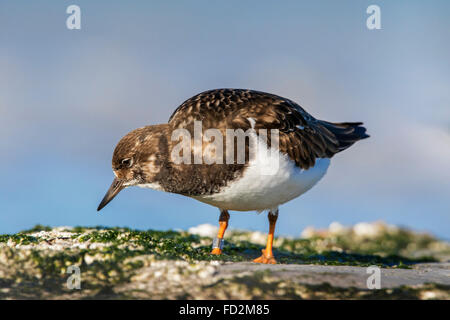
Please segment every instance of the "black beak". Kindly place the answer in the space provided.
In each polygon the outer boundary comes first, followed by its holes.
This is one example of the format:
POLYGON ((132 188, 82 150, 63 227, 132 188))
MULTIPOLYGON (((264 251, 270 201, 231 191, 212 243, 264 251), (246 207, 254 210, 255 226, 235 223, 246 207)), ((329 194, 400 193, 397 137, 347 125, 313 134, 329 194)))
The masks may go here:
POLYGON ((124 187, 123 182, 124 184, 124 180, 121 180, 117 178, 115 178, 112 183, 110 187, 99 205, 97 209, 97 211, 99 211, 109 203, 124 187))

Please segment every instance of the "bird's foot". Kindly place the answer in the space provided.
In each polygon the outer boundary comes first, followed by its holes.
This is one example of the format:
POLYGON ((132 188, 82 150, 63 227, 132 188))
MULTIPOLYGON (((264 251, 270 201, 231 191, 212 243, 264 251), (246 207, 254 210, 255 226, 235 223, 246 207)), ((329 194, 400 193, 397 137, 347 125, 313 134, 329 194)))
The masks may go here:
POLYGON ((257 258, 252 261, 256 263, 271 264, 276 264, 276 261, 271 252, 268 256, 268 254, 266 254, 266 250, 264 248, 262 251, 262 255, 258 258, 257 258))
POLYGON ((219 248, 213 248, 211 252, 212 255, 220 255, 222 254, 222 250, 219 248))

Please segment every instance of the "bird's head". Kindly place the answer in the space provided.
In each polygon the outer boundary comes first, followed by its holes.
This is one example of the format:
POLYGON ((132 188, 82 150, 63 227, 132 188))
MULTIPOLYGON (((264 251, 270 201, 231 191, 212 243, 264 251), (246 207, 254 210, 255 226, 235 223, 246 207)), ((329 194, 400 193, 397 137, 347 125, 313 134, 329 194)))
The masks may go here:
POLYGON ((124 188, 132 186, 150 186, 157 188, 160 177, 162 173, 167 156, 167 139, 164 125, 158 125, 154 126, 149 126, 133 130, 122 138, 117 145, 114 151, 112 161, 112 167, 115 177, 111 185, 103 199, 99 205, 97 211, 101 210, 105 206, 124 188))

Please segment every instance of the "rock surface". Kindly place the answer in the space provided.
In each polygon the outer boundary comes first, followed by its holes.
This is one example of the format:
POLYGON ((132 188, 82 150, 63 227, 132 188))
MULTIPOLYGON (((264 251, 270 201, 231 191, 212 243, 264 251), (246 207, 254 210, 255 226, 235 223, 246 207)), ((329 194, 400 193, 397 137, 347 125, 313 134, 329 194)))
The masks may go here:
POLYGON ((127 229, 67 227, 51 228, 38 226, 31 230, 12 235, 0 235, 0 299, 183 299, 429 299, 450 299, 450 245, 431 236, 379 223, 363 223, 350 228, 333 223, 328 230, 307 229, 303 233, 303 238, 277 238, 275 242, 278 265, 265 265, 250 263, 251 259, 259 255, 265 240, 265 235, 258 232, 236 231, 227 232, 224 255, 217 257, 209 254, 214 227, 203 225, 185 232, 140 231, 127 229), (367 282, 373 271, 368 273, 368 266, 380 267, 380 289, 369 289, 367 282))

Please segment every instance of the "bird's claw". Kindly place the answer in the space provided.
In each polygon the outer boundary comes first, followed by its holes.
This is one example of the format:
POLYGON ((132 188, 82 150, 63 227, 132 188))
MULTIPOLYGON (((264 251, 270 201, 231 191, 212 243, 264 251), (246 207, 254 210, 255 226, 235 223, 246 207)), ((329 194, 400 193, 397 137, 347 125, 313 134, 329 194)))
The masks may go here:
POLYGON ((262 249, 262 255, 258 258, 257 258, 252 261, 256 263, 271 264, 276 264, 276 261, 273 255, 271 254, 267 255, 265 249, 262 249))

